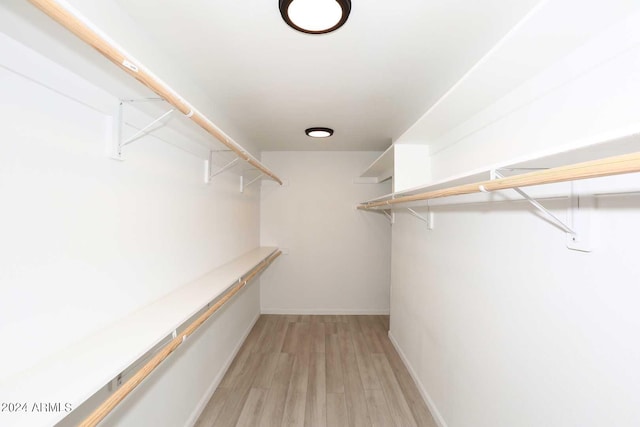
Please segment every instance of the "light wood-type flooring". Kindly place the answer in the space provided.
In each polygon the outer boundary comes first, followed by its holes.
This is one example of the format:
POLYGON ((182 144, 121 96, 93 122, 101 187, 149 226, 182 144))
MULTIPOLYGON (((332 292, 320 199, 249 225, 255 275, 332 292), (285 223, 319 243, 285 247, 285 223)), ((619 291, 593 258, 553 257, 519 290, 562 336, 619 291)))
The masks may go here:
POLYGON ((270 427, 281 426, 308 426, 312 427, 369 426, 383 427, 436 426, 413 381, 387 336, 389 316, 353 316, 261 315, 196 424, 197 427, 256 426, 270 427))

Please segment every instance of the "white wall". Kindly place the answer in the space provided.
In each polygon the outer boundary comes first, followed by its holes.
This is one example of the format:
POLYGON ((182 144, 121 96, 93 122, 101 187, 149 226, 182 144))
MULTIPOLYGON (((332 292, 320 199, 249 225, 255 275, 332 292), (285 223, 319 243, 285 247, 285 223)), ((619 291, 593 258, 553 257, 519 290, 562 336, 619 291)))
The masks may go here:
MULTIPOLYGON (((564 145, 579 145, 639 131, 640 105, 637 101, 640 94, 640 12, 636 11, 595 35, 581 46, 502 98, 430 142, 432 146, 432 179, 438 180, 481 166, 548 151, 564 145)), ((608 8, 603 3, 600 8, 608 8)))
MULTIPOLYGON (((431 207, 435 214, 435 230, 427 231, 423 223, 401 212, 393 228, 392 269, 391 333, 441 425, 451 427, 565 426, 640 425, 640 344, 637 339, 640 317, 635 303, 640 296, 637 285, 640 274, 635 245, 639 230, 640 197, 630 194, 597 198, 596 216, 600 239, 592 253, 572 252, 565 247, 565 234, 535 215, 527 203, 517 202, 431 207)), ((640 128, 640 52, 638 48, 640 16, 637 12, 620 20, 500 100, 430 141, 436 145, 431 160, 434 180, 514 158, 633 131, 640 128)), ((566 200, 544 201, 560 218, 566 218, 566 200)), ((573 15, 563 19, 581 19, 573 15)))
MULTIPOLYGON (((141 30, 134 20, 120 7, 117 0, 60 0, 89 21, 92 25, 114 43, 150 70, 250 152, 256 153, 255 147, 233 123, 222 108, 202 90, 203 84, 173 57, 163 49, 163 45, 141 30)), ((3 32, 27 46, 37 50, 45 56, 68 67, 94 84, 108 88, 118 96, 126 99, 136 93, 140 86, 134 79, 120 71, 93 49, 39 10, 29 2, 18 0, 5 0, 0 5, 0 26, 3 32), (123 80, 127 87, 122 91, 123 80)))
POLYGON ((263 152, 262 160, 280 172, 287 185, 281 187, 265 182, 262 187, 261 204, 261 244, 287 248, 289 253, 285 255, 263 275, 261 283, 261 297, 262 311, 269 313, 387 313, 389 306, 390 225, 384 216, 354 210, 357 203, 390 192, 390 183, 374 184, 354 184, 353 180, 379 156, 380 152, 263 152))
MULTIPOLYGON (((55 352, 259 245, 259 192, 253 188, 240 195, 237 175, 219 175, 210 186, 203 183, 203 160, 148 136, 127 147, 124 162, 115 161, 104 155, 112 121, 92 105, 117 104, 117 99, 88 84, 84 104, 62 95, 81 78, 3 35, 0 39, 0 93, 0 128, 2 132, 0 171, 0 332, 3 338, 1 378, 19 374, 55 352), (55 79, 61 85, 50 89, 23 75, 32 74, 36 69, 43 79, 55 79), (29 63, 30 69, 14 69, 15 63, 29 63)), ((115 413, 108 424, 172 426, 185 425, 207 392, 243 335, 259 313, 259 287, 254 283, 135 393, 115 413)), ((38 425, 36 414, 25 414, 33 417, 33 425, 38 425)))
MULTIPOLYGON (((567 426, 634 426, 640 424, 640 344, 637 339, 640 321, 636 303, 640 295, 637 284, 640 273, 635 242, 640 233, 637 219, 640 207, 640 196, 599 198, 598 205, 601 240, 596 251, 589 253, 570 251, 564 246, 564 234, 530 212, 526 204, 516 203, 435 208, 436 228, 428 232, 421 222, 404 213, 399 214, 393 230, 391 332, 443 421, 450 427, 567 426)), ((547 203, 560 216, 564 202, 547 203)))

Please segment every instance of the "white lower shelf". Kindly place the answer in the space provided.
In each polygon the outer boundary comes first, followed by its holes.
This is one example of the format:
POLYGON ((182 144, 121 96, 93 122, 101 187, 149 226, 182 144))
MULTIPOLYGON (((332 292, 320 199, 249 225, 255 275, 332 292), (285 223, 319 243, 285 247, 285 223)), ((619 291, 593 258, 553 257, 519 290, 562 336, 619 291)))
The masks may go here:
POLYGON ((75 409, 198 312, 210 302, 222 294, 241 277, 278 249, 274 247, 261 247, 247 253, 167 295, 46 360, 31 369, 12 378, 0 385, 0 402, 28 403, 28 412, 0 413, 0 425, 23 426, 49 426, 58 422, 68 414, 63 409, 66 402, 75 409), (32 412, 32 404, 41 402, 62 403, 62 411, 46 412, 32 412))

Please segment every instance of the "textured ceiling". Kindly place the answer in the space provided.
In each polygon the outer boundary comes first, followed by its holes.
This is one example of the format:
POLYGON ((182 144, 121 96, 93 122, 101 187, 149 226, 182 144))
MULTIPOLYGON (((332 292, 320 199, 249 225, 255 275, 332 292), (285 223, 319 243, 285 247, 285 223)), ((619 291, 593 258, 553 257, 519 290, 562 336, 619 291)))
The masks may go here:
POLYGON ((177 2, 172 0, 117 0, 138 25, 197 78, 209 96, 241 132, 235 139, 251 141, 264 150, 382 150, 410 126, 536 4, 539 0, 438 0, 434 1, 414 0, 393 1, 369 0, 354 0, 348 23, 336 32, 324 35, 309 35, 297 32, 286 25, 280 17, 277 0, 247 0, 243 1, 195 0, 177 2), (313 126, 327 126, 335 129, 335 135, 327 140, 312 140, 304 135, 304 129, 313 126))

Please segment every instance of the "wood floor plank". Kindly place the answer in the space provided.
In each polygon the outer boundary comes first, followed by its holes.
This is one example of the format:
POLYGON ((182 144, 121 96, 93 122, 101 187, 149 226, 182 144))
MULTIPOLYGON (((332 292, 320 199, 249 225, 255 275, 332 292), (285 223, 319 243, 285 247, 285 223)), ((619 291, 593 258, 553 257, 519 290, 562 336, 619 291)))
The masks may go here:
POLYGON ((353 427, 367 427, 371 426, 371 422, 369 418, 366 399, 360 378, 360 374, 355 353, 353 352, 341 353, 342 358, 344 373, 345 402, 346 401, 349 425, 353 427))
POLYGON ((385 354, 400 387, 403 395, 409 406, 415 419, 419 426, 434 427, 437 425, 423 399, 414 381, 396 350, 388 337, 381 337, 380 341, 384 349, 385 354))
POLYGON ((366 390, 381 389, 381 385, 373 365, 364 334, 361 332, 352 333, 352 337, 363 387, 366 390))
POLYGON ((219 426, 227 426, 236 424, 245 403, 248 397, 251 385, 257 372, 257 369, 263 356, 258 353, 251 353, 248 358, 241 372, 237 377, 231 387, 230 393, 214 425, 219 426))
POLYGON ((376 353, 371 356, 375 368, 381 383, 389 408, 391 416, 396 426, 401 427, 417 426, 411 411, 403 395, 400 387, 385 354, 376 353))
POLYGON ((246 361, 239 370, 238 374, 235 378, 235 381, 230 384, 232 389, 246 389, 248 390, 251 386, 257 373, 257 370, 263 358, 263 355, 258 353, 251 353, 248 357, 246 361))
POLYGON ((390 324, 389 320, 390 320, 388 315, 382 315, 378 317, 383 325, 385 331, 388 331, 390 328, 390 324))
POLYGON ((279 356, 279 353, 262 353, 262 357, 256 373, 252 386, 254 388, 258 388, 269 389, 271 386, 272 380, 274 376, 279 356))
POLYGON ((336 315, 336 319, 338 323, 347 323, 348 321, 348 317, 350 316, 344 315, 336 315))
POLYGON ((350 353, 354 353, 355 351, 351 337, 351 331, 350 333, 348 322, 339 322, 337 325, 338 334, 337 332, 340 351, 340 354, 350 353))
POLYGON ((325 353, 325 323, 311 322, 310 331, 311 347, 311 351, 316 352, 325 353))
POLYGON ((386 399, 382 390, 365 390, 365 395, 368 409, 372 423, 372 427, 386 427, 395 426, 391 416, 386 399))
POLYGON ((349 423, 346 405, 345 397, 343 393, 327 393, 327 425, 331 427, 348 427, 349 423))
POLYGON ((310 353, 312 349, 311 348, 312 343, 311 328, 311 324, 308 322, 301 322, 296 324, 297 342, 297 346, 296 353, 310 353))
POLYGON ((197 422, 195 427, 258 426, 262 427, 291 426, 324 427, 359 426, 437 427, 412 378, 388 337, 388 316, 360 316, 264 315, 259 318, 197 422))
POLYGON ((230 389, 217 388, 212 397, 207 404, 197 421, 194 427, 207 427, 212 426, 218 417, 230 393, 230 389))
POLYGON ((353 316, 348 316, 348 321, 349 329, 350 333, 354 333, 363 332, 362 331, 358 318, 361 316, 357 316, 355 315, 353 316))
POLYGON ((309 369, 309 360, 310 354, 302 352, 296 354, 294 357, 294 362, 293 369, 289 386, 289 390, 298 393, 306 393, 308 385, 309 369))
POLYGON ((367 318, 362 321, 361 325, 365 339, 369 348, 370 353, 384 353, 384 348, 380 342, 379 334, 380 330, 376 330, 376 326, 368 315, 367 318))
POLYGON ((286 353, 290 353, 292 354, 297 352, 299 334, 298 331, 298 322, 289 322, 282 348, 282 352, 286 353))
POLYGON ((337 335, 338 331, 337 330, 337 323, 335 322, 326 322, 328 323, 324 323, 325 331, 325 336, 333 335, 337 335))
POLYGON ((388 329, 385 321, 378 315, 372 315, 374 316, 370 316, 371 321, 373 325, 375 325, 376 330, 377 330, 381 332, 386 333, 388 329))
POLYGON ((305 418, 306 393, 300 393, 290 390, 285 407, 284 414, 281 426, 286 427, 303 427, 305 418))
POLYGON ((264 317, 266 319, 262 328, 261 332, 257 338, 255 343, 252 349, 253 352, 263 352, 269 349, 272 341, 274 337, 274 329, 276 325, 277 318, 270 316, 264 316, 264 315, 260 318, 264 317))
POLYGON ((279 316, 276 323, 274 327, 274 336, 271 342, 269 347, 265 348, 265 351, 269 352, 280 353, 282 349, 288 330, 289 324, 285 316, 279 316))
POLYGON ((227 371, 222 380, 219 387, 226 388, 230 388, 232 384, 236 382, 237 378, 242 372, 251 354, 251 349, 253 344, 245 347, 244 344, 238 352, 227 371))
POLYGON ((251 352, 263 331, 267 323, 268 317, 260 316, 257 320, 252 329, 245 340, 239 352, 240 353, 247 351, 251 352))
POLYGON ((337 321, 337 319, 335 315, 324 315, 322 316, 324 323, 336 323, 337 321))
POLYGON ((289 323, 289 327, 282 348, 282 352, 291 353, 299 353, 301 352, 306 353, 310 352, 311 339, 310 338, 310 331, 311 323, 294 322, 296 323, 289 323))
POLYGON ((343 371, 340 356, 340 352, 337 334, 332 334, 326 337, 326 385, 328 393, 344 393, 343 371))
POLYGON ((267 393, 267 390, 258 388, 252 388, 249 393, 236 424, 236 427, 254 427, 259 424, 261 417, 267 393))
POLYGON ((311 321, 311 315, 300 315, 300 317, 298 321, 302 323, 310 323, 311 321))
POLYGON ((295 356, 285 353, 278 354, 278 360, 276 370, 264 407, 260 424, 261 427, 271 427, 281 425, 283 417, 286 400, 294 364, 295 356))
POLYGON ((243 390, 242 388, 237 390, 230 390, 229 395, 218 416, 212 426, 217 427, 235 426, 245 403, 249 393, 249 389, 243 390))
POLYGON ((240 374, 250 354, 253 350, 268 320, 264 315, 259 317, 252 329, 243 343, 220 383, 219 387, 224 388, 228 388, 232 383, 236 381, 236 377, 240 374))
POLYGON ((326 368, 325 353, 321 352, 311 352, 309 362, 309 376, 307 392, 306 396, 307 400, 305 408, 305 421, 304 425, 307 427, 326 427, 326 368))

